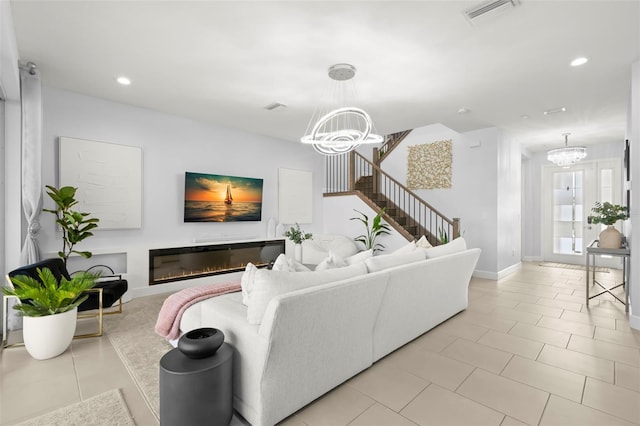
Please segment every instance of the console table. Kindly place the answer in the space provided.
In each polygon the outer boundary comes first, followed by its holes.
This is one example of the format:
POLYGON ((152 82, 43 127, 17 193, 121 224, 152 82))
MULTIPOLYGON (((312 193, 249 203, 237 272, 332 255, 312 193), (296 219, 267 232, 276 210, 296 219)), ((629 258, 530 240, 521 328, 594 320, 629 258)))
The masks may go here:
POLYGON ((618 249, 602 248, 597 246, 599 240, 593 240, 587 247, 586 272, 586 306, 588 307, 590 299, 594 298, 603 294, 608 293, 617 300, 625 305, 625 312, 629 311, 629 288, 628 281, 630 270, 630 249, 626 246, 618 249), (622 283, 610 287, 606 287, 596 279, 595 255, 605 255, 622 257, 623 263, 623 270, 622 283), (592 296, 589 295, 590 284, 596 284, 601 287, 603 291, 592 296), (624 301, 610 291, 621 286, 624 286, 624 301), (593 270, 590 269, 592 265, 593 270))

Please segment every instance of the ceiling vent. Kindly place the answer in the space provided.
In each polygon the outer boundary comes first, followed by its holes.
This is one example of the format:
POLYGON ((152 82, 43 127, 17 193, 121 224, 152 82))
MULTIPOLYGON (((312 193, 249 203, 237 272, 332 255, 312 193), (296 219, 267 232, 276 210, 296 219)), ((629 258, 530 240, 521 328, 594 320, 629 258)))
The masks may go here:
POLYGON ((464 13, 467 19, 472 22, 479 18, 484 17, 492 16, 514 7, 518 6, 520 4, 520 0, 497 0, 493 1, 487 2, 475 7, 465 11, 464 13))
POLYGON ((288 105, 277 102, 275 102, 270 104, 269 104, 264 107, 267 110, 272 111, 279 108, 284 108, 288 105))

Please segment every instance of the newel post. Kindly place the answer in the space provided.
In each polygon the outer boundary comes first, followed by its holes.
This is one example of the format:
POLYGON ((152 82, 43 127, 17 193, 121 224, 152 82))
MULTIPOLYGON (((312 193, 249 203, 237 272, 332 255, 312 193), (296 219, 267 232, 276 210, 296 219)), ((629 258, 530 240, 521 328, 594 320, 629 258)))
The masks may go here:
POLYGON ((460 219, 458 218, 454 218, 452 219, 453 223, 453 237, 452 239, 456 238, 460 236, 460 219))
POLYGON ((349 152, 349 191, 354 191, 355 189, 355 162, 356 158, 355 156, 356 152, 352 150, 352 151, 349 152))

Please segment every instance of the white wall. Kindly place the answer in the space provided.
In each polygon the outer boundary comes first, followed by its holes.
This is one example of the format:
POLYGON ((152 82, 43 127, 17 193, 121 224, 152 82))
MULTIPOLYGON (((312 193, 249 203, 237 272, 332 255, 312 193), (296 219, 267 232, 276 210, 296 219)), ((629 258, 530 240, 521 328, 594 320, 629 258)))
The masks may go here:
POLYGON ((497 134, 498 146, 498 154, 497 171, 498 175, 497 186, 497 272, 504 271, 520 264, 521 256, 521 238, 522 234, 521 211, 521 151, 518 145, 511 142, 502 131, 497 134))
MULTIPOLYGON (((267 220, 278 217, 278 167, 313 171, 313 223, 304 227, 310 232, 320 232, 323 227, 322 189, 324 172, 323 158, 309 147, 179 117, 52 88, 44 87, 43 92, 43 184, 57 185, 58 136, 64 136, 141 147, 143 152, 143 227, 136 230, 95 230, 94 236, 82 242, 77 249, 109 253, 127 252, 128 256, 127 272, 134 296, 178 288, 170 285, 160 285, 153 289, 147 288, 145 269, 148 263, 147 248, 189 245, 195 240, 202 241, 239 240, 266 237, 267 220), (264 178, 262 222, 210 223, 183 223, 184 175, 185 171, 264 178)), ((53 214, 43 213, 40 218, 43 229, 39 242, 42 253, 52 255, 60 249, 60 234, 56 232, 53 214)), ((54 205, 45 194, 45 209, 54 205)))
MULTIPOLYGON (((631 296, 630 322, 631 328, 640 329, 640 235, 633 235, 633 229, 640 230, 640 196, 634 195, 632 186, 632 194, 630 214, 630 227, 628 231, 630 232, 631 271, 630 298, 631 296)), ((632 80, 631 84, 629 121, 628 125, 630 148, 631 180, 636 179, 635 188, 635 194, 640 194, 640 182, 637 181, 640 176, 640 60, 632 65, 632 80)))
POLYGON ((512 149, 510 143, 497 128, 489 128, 460 134, 439 123, 413 130, 404 140, 382 163, 382 169, 402 183, 406 183, 407 175, 407 146, 431 143, 442 140, 452 140, 453 148, 452 173, 452 185, 451 189, 414 190, 419 196, 450 218, 456 217, 460 218, 461 233, 465 238, 469 247, 478 247, 483 250, 476 271, 476 275, 497 279, 501 271, 520 262, 520 225, 518 215, 504 215, 499 229, 498 207, 499 178, 516 179, 515 183, 510 181, 499 187, 503 192, 512 193, 512 196, 502 195, 501 203, 509 203, 509 212, 520 209, 520 195, 513 194, 512 187, 517 184, 519 193, 519 181, 520 168, 519 151, 512 149), (510 234, 503 238, 497 234, 505 229, 510 234), (498 164, 499 154, 501 159, 500 168, 498 164), (517 234, 511 231, 517 228, 517 234), (512 247, 517 251, 513 255, 512 247))

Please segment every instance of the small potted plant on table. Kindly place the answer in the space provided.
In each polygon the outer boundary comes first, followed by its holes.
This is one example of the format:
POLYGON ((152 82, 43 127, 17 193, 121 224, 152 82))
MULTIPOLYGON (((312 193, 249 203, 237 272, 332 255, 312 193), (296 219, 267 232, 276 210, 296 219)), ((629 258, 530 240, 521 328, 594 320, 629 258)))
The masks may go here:
POLYGON ((607 228, 602 231, 599 235, 599 247, 606 248, 612 248, 617 249, 621 247, 622 235, 613 225, 619 220, 623 220, 627 218, 627 208, 623 206, 606 202, 596 202, 591 211, 597 214, 588 217, 590 223, 607 225, 607 228))
POLYGON ((294 249, 294 256, 296 261, 302 262, 302 242, 309 239, 312 239, 312 233, 306 233, 301 230, 300 226, 297 222, 295 228, 293 226, 283 234, 287 237, 295 244, 294 249))

